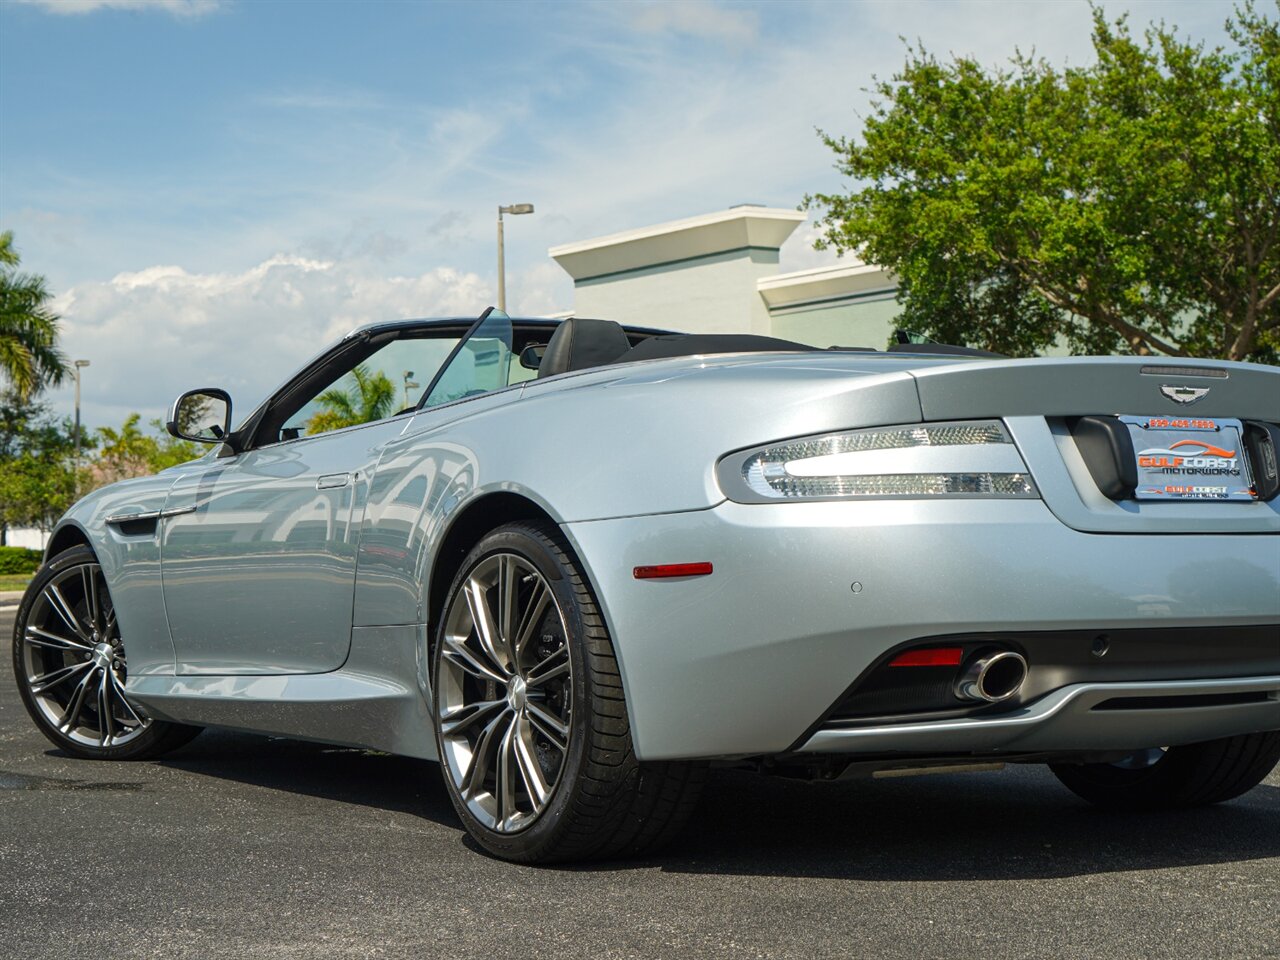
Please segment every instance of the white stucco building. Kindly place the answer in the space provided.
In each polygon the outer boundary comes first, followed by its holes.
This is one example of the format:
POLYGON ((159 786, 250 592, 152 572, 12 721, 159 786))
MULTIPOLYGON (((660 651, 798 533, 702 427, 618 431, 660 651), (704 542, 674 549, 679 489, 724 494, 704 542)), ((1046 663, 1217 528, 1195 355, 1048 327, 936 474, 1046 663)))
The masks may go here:
POLYGON ((5 539, 7 546, 43 550, 47 544, 50 532, 39 530, 35 528, 20 528, 12 527, 7 530, 5 539))
POLYGON ((575 280, 574 314, 691 332, 750 332, 824 346, 834 345, 883 347, 891 334, 898 311, 895 279, 881 268, 855 261, 784 274, 778 273, 780 247, 807 216, 794 210, 745 205, 721 211, 555 247, 548 253, 575 280))

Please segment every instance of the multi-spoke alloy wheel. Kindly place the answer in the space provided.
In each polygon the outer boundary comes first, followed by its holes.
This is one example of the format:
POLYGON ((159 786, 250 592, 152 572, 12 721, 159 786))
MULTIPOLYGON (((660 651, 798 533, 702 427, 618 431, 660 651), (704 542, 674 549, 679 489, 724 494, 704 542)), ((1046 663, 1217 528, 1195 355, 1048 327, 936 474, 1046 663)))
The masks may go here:
POLYGON ((115 610, 100 566, 87 548, 78 547, 59 556, 36 575, 20 607, 14 634, 14 667, 23 700, 38 726, 56 744, 80 756, 130 758, 170 748, 194 735, 195 729, 154 721, 125 694, 127 671, 125 650, 115 610))
POLYGON ((23 662, 25 684, 40 712, 56 730, 78 744, 101 747, 121 746, 140 735, 151 722, 131 705, 123 690, 127 665, 116 618, 99 564, 85 563, 66 568, 48 581, 38 593, 19 638, 25 654, 23 662))
POLYGON ((641 764, 634 755, 621 680, 608 630, 581 568, 555 525, 522 522, 505 525, 485 536, 464 559, 445 600, 433 642, 432 679, 437 745, 450 798, 473 839, 493 854, 520 862, 549 862, 636 853, 660 845, 676 833, 697 801, 705 766, 675 763, 641 764))
POLYGON ((572 708, 572 670, 564 619, 546 579, 525 556, 506 552, 487 556, 469 572, 446 614, 437 678, 436 706, 443 757, 456 789, 473 816, 486 827, 502 834, 521 830, 543 812, 560 779, 570 736, 572 708))

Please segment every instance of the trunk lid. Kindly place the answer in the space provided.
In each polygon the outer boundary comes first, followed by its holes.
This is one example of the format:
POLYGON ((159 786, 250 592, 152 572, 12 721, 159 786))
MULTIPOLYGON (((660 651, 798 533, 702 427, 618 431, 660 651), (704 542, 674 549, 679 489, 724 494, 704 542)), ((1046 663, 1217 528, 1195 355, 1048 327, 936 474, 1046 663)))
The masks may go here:
POLYGON ((1070 423, 1082 416, 1131 416, 1280 422, 1280 370, 1256 364, 1163 358, 1079 357, 969 363, 914 370, 924 421, 999 417, 1005 421, 1047 506, 1062 522, 1080 531, 1103 533, 1280 533, 1280 496, 1272 501, 1232 502, 1204 500, 1157 501, 1130 499, 1113 500, 1102 494, 1071 433, 1070 423))

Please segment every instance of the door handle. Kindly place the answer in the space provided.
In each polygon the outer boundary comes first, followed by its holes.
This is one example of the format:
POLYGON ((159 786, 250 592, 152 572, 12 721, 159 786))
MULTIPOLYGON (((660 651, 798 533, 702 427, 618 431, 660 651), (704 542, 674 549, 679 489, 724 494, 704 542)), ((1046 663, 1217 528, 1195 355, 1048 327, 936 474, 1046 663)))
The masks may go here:
POLYGON ((317 490, 334 489, 345 487, 351 480, 353 476, 349 473, 336 473, 338 474, 321 475, 316 482, 316 486, 317 490))

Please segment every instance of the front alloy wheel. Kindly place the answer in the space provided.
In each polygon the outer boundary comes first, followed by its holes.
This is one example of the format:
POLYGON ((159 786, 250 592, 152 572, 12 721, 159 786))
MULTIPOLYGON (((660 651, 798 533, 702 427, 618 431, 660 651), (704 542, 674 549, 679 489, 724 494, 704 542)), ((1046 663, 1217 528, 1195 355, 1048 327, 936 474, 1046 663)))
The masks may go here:
POLYGON ((54 744, 75 755, 88 758, 137 759, 171 749, 190 739, 199 729, 150 719, 126 694, 127 658, 116 614, 100 565, 88 547, 76 547, 59 555, 36 574, 19 607, 13 638, 14 669, 21 697, 38 727, 54 744))

